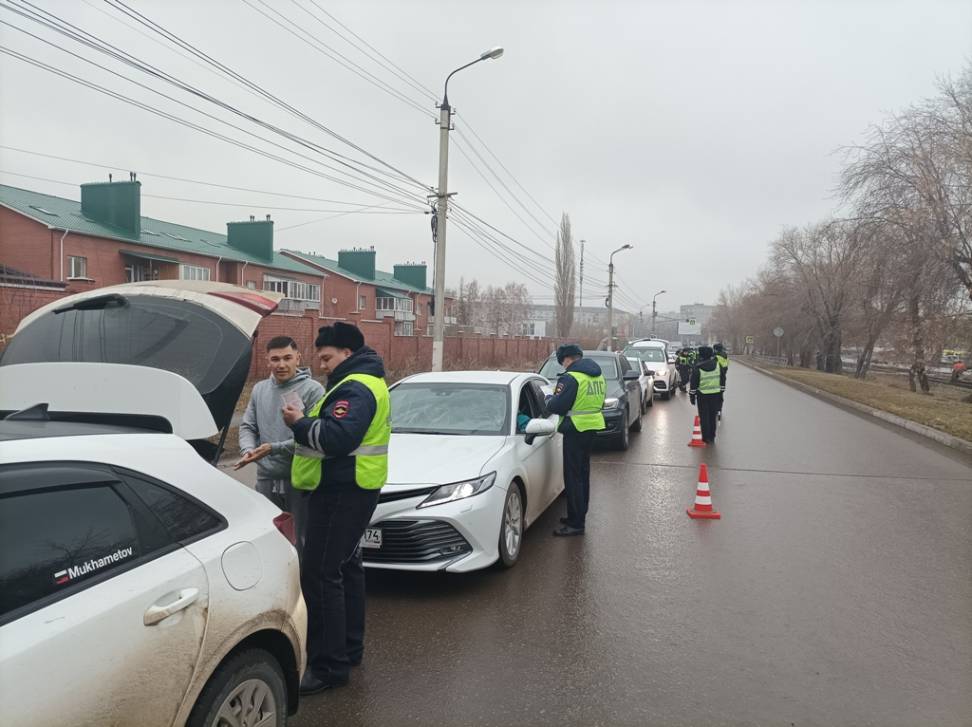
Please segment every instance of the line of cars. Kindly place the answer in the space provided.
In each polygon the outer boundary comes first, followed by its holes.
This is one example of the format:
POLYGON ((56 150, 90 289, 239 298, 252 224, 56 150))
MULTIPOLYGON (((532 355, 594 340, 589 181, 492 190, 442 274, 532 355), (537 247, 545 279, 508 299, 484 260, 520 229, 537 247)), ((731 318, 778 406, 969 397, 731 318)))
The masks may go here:
MULTIPOLYGON (((248 373, 256 327, 278 304, 280 295, 211 282, 155 281, 102 288, 62 299, 24 318, 0 363, 0 724, 62 724, 219 725, 225 723, 283 725, 298 705, 297 685, 305 662, 306 621, 291 517, 214 466, 248 373)), ((544 402, 561 370, 553 357, 537 373, 459 372, 417 374, 391 386, 393 419, 389 478, 361 547, 370 568, 465 572, 519 561, 525 531, 562 492, 562 440, 544 402)), ((635 345, 635 352, 584 352, 600 364, 608 383, 603 440, 625 449, 655 396, 670 397, 675 383, 656 362, 655 346, 635 345)))

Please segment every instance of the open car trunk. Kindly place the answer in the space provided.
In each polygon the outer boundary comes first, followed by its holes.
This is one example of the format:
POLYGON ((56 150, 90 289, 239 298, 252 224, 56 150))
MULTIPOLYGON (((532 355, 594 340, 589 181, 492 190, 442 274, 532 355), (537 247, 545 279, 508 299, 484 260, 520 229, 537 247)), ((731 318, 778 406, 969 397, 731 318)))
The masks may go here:
MULTIPOLYGON (((22 321, 0 360, 0 367, 18 366, 18 381, 29 382, 32 404, 49 403, 52 417, 57 415, 55 404, 44 399, 44 382, 21 371, 24 364, 61 363, 116 364, 157 369, 177 375, 195 388, 211 414, 211 421, 222 435, 218 448, 198 436, 189 438, 200 453, 212 460, 217 457, 250 368, 254 332, 262 318, 277 308, 281 294, 255 291, 223 283, 182 281, 153 281, 106 287, 64 298, 33 312, 22 321)), ((87 370, 63 369, 99 383, 92 387, 87 404, 84 391, 69 387, 72 393, 65 399, 65 386, 51 386, 70 406, 106 416, 113 407, 123 415, 165 416, 158 411, 131 411, 162 406, 171 418, 177 413, 162 405, 156 397, 143 397, 133 390, 139 386, 162 386, 164 379, 147 377, 141 383, 136 371, 117 376, 117 392, 111 393, 111 382, 87 370)))

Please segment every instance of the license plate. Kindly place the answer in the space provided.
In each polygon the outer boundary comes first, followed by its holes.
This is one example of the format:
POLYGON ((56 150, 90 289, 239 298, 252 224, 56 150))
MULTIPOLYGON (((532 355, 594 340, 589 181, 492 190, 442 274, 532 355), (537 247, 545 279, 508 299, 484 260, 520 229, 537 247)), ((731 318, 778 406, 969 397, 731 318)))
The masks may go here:
POLYGON ((382 545, 382 531, 377 528, 367 528, 360 542, 361 547, 371 549, 380 549, 382 545))

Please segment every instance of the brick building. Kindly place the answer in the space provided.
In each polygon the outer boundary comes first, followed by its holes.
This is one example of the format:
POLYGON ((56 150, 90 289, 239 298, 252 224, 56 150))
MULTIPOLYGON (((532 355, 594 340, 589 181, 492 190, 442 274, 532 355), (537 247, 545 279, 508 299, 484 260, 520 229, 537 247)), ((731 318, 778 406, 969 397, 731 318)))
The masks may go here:
POLYGON ((140 183, 133 178, 127 181, 81 185, 81 202, 0 184, 0 264, 5 272, 0 277, 0 334, 11 335, 21 317, 57 297, 109 285, 155 279, 210 280, 228 282, 258 290, 271 289, 285 294, 280 311, 300 314, 306 309, 322 310, 324 277, 320 271, 273 250, 273 220, 267 219, 227 223, 226 235, 140 216, 140 183))
MULTIPOLYGON (((434 291, 427 285, 427 265, 423 263, 395 263, 392 274, 376 268, 376 253, 373 246, 369 248, 353 248, 339 251, 337 261, 313 253, 285 250, 281 253, 315 269, 327 277, 327 290, 324 303, 325 314, 346 317, 357 315, 363 320, 393 320, 395 336, 426 335, 431 333, 434 291)), ((454 299, 446 300, 446 325, 454 325, 456 321, 452 309, 454 299)))

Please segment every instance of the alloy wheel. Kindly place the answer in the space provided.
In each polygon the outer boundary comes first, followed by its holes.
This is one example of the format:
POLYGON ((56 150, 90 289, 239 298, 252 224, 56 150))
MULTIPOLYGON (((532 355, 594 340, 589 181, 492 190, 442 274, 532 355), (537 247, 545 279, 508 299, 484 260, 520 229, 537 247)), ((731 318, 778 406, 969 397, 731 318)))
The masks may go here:
POLYGON ((517 558, 522 538, 522 511, 521 500, 517 486, 511 485, 512 490, 508 499, 504 515, 504 536, 507 554, 512 558, 517 558))
POLYGON ((240 683, 224 700, 217 713, 213 727, 277 727, 277 709, 273 693, 268 684, 260 679, 250 679, 240 683))

